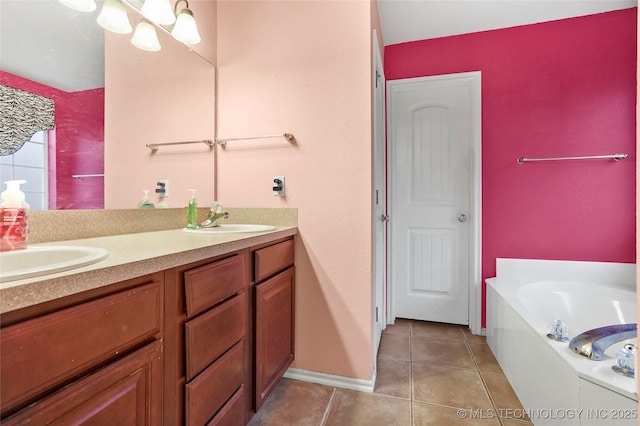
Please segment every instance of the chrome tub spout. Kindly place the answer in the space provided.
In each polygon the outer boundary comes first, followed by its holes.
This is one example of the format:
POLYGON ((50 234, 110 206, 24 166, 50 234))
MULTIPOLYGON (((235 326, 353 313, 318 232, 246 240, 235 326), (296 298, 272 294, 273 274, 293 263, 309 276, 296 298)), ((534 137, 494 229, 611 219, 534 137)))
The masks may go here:
POLYGON ((575 352, 592 360, 598 361, 603 359, 605 350, 612 345, 618 342, 628 339, 633 338, 637 336, 637 323, 625 324, 612 325, 589 330, 573 338, 569 344, 570 349, 575 352))

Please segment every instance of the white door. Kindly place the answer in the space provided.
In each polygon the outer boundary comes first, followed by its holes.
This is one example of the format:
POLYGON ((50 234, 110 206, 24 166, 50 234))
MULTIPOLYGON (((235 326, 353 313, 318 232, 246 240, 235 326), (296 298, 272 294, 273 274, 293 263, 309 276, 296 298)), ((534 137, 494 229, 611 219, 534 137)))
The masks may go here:
POLYGON ((387 277, 386 252, 387 248, 386 181, 386 159, 384 105, 384 90, 385 84, 382 61, 378 47, 376 32, 373 31, 373 53, 375 60, 373 75, 374 85, 374 147, 373 152, 374 162, 373 209, 374 257, 374 285, 375 289, 374 324, 374 360, 377 353, 383 329, 386 327, 386 289, 387 277))
POLYGON ((472 147, 474 114, 480 114, 474 107, 474 92, 479 86, 479 73, 473 73, 478 80, 476 87, 473 78, 450 77, 424 78, 394 81, 389 84, 389 141, 391 153, 391 262, 395 317, 461 324, 469 324, 469 306, 471 247, 471 225, 474 221, 471 196, 472 182, 472 147))

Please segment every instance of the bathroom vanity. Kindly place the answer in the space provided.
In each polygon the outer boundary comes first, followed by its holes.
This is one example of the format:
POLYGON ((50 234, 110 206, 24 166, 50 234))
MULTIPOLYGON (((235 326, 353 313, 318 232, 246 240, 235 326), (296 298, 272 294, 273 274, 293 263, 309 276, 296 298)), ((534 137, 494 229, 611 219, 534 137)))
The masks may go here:
POLYGON ((60 309, 55 303, 42 306, 42 315, 35 309, 29 319, 8 325, 3 322, 0 332, 1 359, 0 368, 1 413, 3 425, 46 424, 53 420, 66 424, 73 424, 89 418, 102 422, 113 418, 113 424, 141 424, 140 419, 145 419, 147 424, 159 424, 162 401, 162 331, 163 327, 162 302, 162 273, 115 285, 112 293, 96 298, 90 296, 60 309))
POLYGON ((0 317, 0 412, 2 424, 47 423, 72 424, 90 421, 100 424, 195 425, 244 425, 262 404, 294 359, 294 237, 297 227, 279 227, 275 232, 230 236, 188 236, 169 231, 88 239, 91 244, 101 244, 111 252, 108 259, 76 272, 57 274, 54 278, 0 290, 0 298, 4 300, 0 317), (176 242, 171 254, 126 257, 115 248, 129 246, 133 239, 168 238, 176 242), (7 298, 16 298, 31 292, 34 303, 20 301, 21 307, 13 309, 7 298), (138 275, 127 279, 118 279, 129 274, 138 275))

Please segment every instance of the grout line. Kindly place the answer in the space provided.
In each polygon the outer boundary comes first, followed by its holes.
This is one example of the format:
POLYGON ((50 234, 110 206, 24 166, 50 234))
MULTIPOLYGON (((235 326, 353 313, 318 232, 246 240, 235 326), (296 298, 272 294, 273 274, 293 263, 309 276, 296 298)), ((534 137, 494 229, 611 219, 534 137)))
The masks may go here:
MULTIPOLYGON (((416 364, 423 365, 440 367, 449 368, 456 370, 470 371, 475 372, 480 372, 476 367, 474 362, 474 366, 470 367, 463 367, 450 364, 445 364, 431 361, 425 362, 419 362, 415 361, 417 362, 412 362, 412 364, 416 364)), ((499 373, 494 373, 497 374, 501 374, 499 373)))
MULTIPOLYGON (((490 391, 485 379, 484 374, 495 375, 501 375, 506 377, 504 373, 488 371, 481 371, 477 361, 476 356, 471 347, 471 342, 465 339, 468 348, 471 353, 473 361, 476 366, 477 372, 480 376, 483 386, 493 408, 495 413, 499 413, 498 408, 493 396, 490 391)), ((520 424, 521 420, 523 425, 531 424, 523 420, 519 419, 504 419, 498 415, 497 417, 499 420, 500 425, 504 425, 504 420, 516 421, 520 424)))
POLYGON ((412 362, 413 362, 413 355, 412 357, 413 349, 413 328, 412 326, 413 322, 410 322, 409 325, 409 361, 412 362))
POLYGON ((329 415, 332 405, 337 390, 338 389, 334 387, 331 396, 324 413, 321 421, 320 426, 324 426, 325 425, 329 415))
POLYGON ((409 378, 410 396, 409 394, 410 406, 410 425, 413 426, 415 422, 414 419, 414 411, 413 407, 414 403, 414 397, 413 374, 413 326, 414 322, 412 319, 409 323, 409 354, 410 362, 409 366, 410 370, 409 378))
POLYGON ((409 322, 409 347, 410 351, 409 355, 410 361, 410 378, 409 382, 410 388, 410 397, 412 408, 411 413, 413 418, 413 405, 414 397, 413 374, 413 363, 414 365, 413 356, 413 325, 414 321, 409 322))
MULTIPOLYGON (((467 347, 471 354, 477 373, 480 377, 483 387, 492 407, 494 413, 499 413, 498 409, 493 396, 490 391, 488 386, 476 360, 476 356, 471 348, 470 343, 465 339, 467 347)), ((504 426, 503 419, 499 416, 497 416, 500 425, 504 426)))
POLYGON ((411 402, 411 400, 403 397, 392 395, 376 393, 366 393, 358 391, 352 390, 346 390, 344 391, 350 392, 354 392, 363 394, 378 398, 378 397, 382 399, 390 399, 402 401, 407 402, 411 402))

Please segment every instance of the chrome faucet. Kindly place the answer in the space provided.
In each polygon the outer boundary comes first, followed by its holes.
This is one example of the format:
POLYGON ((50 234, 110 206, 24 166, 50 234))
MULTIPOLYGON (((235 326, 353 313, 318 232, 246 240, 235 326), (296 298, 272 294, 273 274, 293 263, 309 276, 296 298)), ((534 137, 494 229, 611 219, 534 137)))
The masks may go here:
POLYGON ((212 203, 206 220, 202 222, 199 226, 206 228, 216 227, 220 226, 220 222, 224 219, 226 219, 230 216, 228 212, 222 212, 222 205, 218 202, 212 203))
POLYGON ((589 330, 573 338, 569 344, 570 349, 575 352, 592 360, 598 361, 603 359, 605 350, 612 345, 618 342, 635 337, 637 337, 637 323, 630 324, 622 324, 607 326, 589 330))

